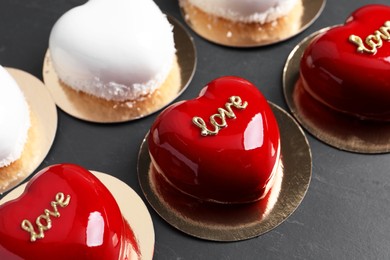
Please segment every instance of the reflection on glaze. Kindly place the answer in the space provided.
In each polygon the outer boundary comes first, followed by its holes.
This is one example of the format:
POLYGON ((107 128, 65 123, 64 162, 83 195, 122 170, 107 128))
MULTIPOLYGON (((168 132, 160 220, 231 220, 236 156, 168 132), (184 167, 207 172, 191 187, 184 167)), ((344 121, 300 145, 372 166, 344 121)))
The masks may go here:
POLYGON ((245 150, 252 150, 260 147, 263 145, 264 137, 263 121, 262 116, 261 114, 256 114, 252 119, 248 125, 244 132, 244 144, 245 150))
POLYGON ((151 134, 148 140, 150 154, 154 165, 167 181, 182 192, 203 200, 227 203, 240 203, 258 200, 266 193, 266 186, 280 154, 280 139, 277 123, 266 100, 253 84, 241 78, 235 77, 222 77, 211 82, 201 92, 199 98, 174 104, 162 112, 151 128, 151 134), (240 97, 240 104, 250 104, 243 109, 234 109, 235 121, 216 135, 205 137, 199 134, 199 127, 194 127, 192 121, 193 117, 207 118, 214 114, 217 107, 223 107, 228 99, 235 96, 240 97))
MULTIPOLYGON (((100 212, 91 212, 88 218, 88 222, 86 230, 86 236, 87 240, 86 242, 87 246, 92 247, 101 246, 103 243, 104 231, 105 225, 104 220, 100 212)), ((118 237, 115 234, 114 237, 118 237)))

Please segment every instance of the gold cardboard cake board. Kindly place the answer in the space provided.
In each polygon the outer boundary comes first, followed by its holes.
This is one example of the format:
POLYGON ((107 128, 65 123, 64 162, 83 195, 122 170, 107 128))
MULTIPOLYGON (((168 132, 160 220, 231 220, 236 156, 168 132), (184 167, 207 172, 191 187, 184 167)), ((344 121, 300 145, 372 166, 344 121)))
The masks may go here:
POLYGON ((305 129, 317 138, 327 144, 342 150, 359 153, 386 153, 390 152, 390 123, 374 122, 360 119, 345 115, 329 108, 315 100, 305 91, 299 79, 300 61, 304 51, 314 37, 319 34, 329 30, 329 28, 325 28, 314 33, 303 40, 296 46, 290 54, 286 62, 283 73, 283 86, 285 99, 293 115, 305 129))
POLYGON ((165 82, 156 90, 153 93, 135 101, 124 101, 122 102, 110 101, 77 91, 69 87, 60 80, 53 66, 49 52, 49 49, 46 53, 43 66, 43 77, 45 84, 52 95, 55 102, 62 110, 72 116, 82 120, 99 123, 113 123, 130 121, 147 116, 163 108, 183 93, 191 81, 195 71, 197 61, 195 45, 192 38, 183 26, 177 20, 172 17, 168 16, 169 22, 173 25, 173 29, 176 51, 176 59, 172 69, 165 82))
POLYGON ((309 27, 319 16, 322 12, 326 4, 326 0, 298 0, 296 5, 289 14, 274 21, 262 25, 258 23, 243 23, 231 21, 208 14, 189 3, 189 0, 179 0, 181 11, 183 18, 192 30, 200 36, 209 41, 218 44, 231 47, 258 47, 277 43, 288 39, 300 33, 309 27))
POLYGON ((281 136, 281 157, 279 167, 274 184, 266 197, 259 201, 247 204, 237 204, 231 205, 203 202, 180 192, 167 183, 164 178, 159 174, 151 163, 147 142, 148 134, 146 136, 140 148, 138 159, 138 176, 141 187, 147 200, 159 215, 171 225, 189 235, 203 239, 217 241, 237 241, 252 238, 263 234, 275 228, 289 217, 299 205, 303 199, 309 186, 311 176, 312 164, 310 148, 306 138, 301 128, 289 114, 275 105, 270 104, 278 122, 281 136))
POLYGON ((57 112, 55 104, 43 83, 38 79, 32 75, 24 71, 13 68, 6 68, 7 72, 14 78, 21 89, 29 106, 31 124, 28 134, 28 138, 21 156, 19 159, 8 166, 0 168, 0 194, 8 191, 22 182, 42 163, 49 151, 53 143, 56 134, 57 126, 57 112))
MULTIPOLYGON (((109 190, 118 204, 122 214, 129 224, 134 232, 136 239, 139 243, 142 259, 153 259, 155 237, 152 219, 148 211, 146 206, 136 192, 123 182, 113 176, 103 173, 95 171, 91 171, 109 190)), ((12 191, 8 194, 0 201, 0 205, 5 203, 18 197, 22 194, 27 184, 23 184, 12 191)))

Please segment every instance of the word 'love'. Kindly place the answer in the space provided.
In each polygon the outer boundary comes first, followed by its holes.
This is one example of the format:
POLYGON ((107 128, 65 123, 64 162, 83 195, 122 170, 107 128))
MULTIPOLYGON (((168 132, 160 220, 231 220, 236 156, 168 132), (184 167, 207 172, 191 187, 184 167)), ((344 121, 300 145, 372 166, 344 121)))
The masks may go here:
POLYGON ((67 206, 69 206, 68 205, 70 201, 70 197, 71 196, 67 195, 65 200, 65 194, 61 193, 56 193, 55 200, 50 203, 52 207, 53 211, 51 211, 47 209, 44 210, 44 214, 40 215, 36 220, 35 222, 38 228, 38 233, 36 233, 34 227, 30 221, 26 219, 22 221, 21 225, 22 229, 30 233, 30 241, 35 243, 36 239, 40 239, 44 238, 44 231, 51 229, 52 225, 52 222, 50 216, 56 217, 56 218, 60 217, 57 206, 59 206, 63 208, 67 206))
POLYGON ((231 96, 225 106, 226 109, 220 108, 217 109, 218 113, 211 116, 210 117, 210 122, 213 127, 214 125, 214 130, 209 130, 204 120, 200 117, 193 117, 193 118, 192 122, 201 129, 201 134, 202 136, 213 135, 217 135, 220 130, 221 129, 227 126, 226 117, 230 118, 231 119, 235 119, 236 117, 235 113, 232 110, 232 106, 233 106, 238 109, 244 109, 246 108, 248 104, 246 101, 244 103, 242 100, 239 96, 231 96), (217 117, 220 121, 220 123, 218 122, 217 121, 217 117))
POLYGON ((380 29, 375 31, 374 34, 368 36, 365 40, 365 44, 364 43, 363 41, 359 36, 353 35, 350 36, 349 39, 350 42, 357 45, 358 46, 357 51, 361 53, 365 52, 371 54, 375 54, 377 51, 377 49, 383 46, 383 40, 390 41, 390 21, 386 21, 384 25, 384 26, 380 27, 380 29), (368 45, 368 47, 367 48, 364 44, 368 45))

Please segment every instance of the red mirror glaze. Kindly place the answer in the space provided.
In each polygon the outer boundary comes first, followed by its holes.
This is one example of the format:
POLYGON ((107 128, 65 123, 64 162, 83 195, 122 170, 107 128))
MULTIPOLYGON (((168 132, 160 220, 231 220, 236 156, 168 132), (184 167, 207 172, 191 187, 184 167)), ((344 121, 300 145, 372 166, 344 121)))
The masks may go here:
MULTIPOLYGON (((175 187, 185 193, 203 200, 227 203, 238 203, 251 202, 259 199, 265 195, 270 185, 267 185, 273 176, 273 169, 276 168, 280 153, 280 139, 278 126, 275 118, 265 98, 253 84, 244 79, 232 76, 219 78, 209 83, 201 92, 200 96, 192 100, 179 102, 169 107, 160 114, 151 128, 148 141, 150 154, 154 165, 161 174, 175 187), (192 122, 194 117, 200 117, 205 121, 208 129, 214 129, 210 122, 210 116, 218 114, 218 108, 225 108, 231 96, 237 96, 241 98, 242 103, 247 102, 246 108, 230 107, 237 118, 226 118, 226 127, 221 128, 217 134, 204 136, 200 133, 202 129, 192 122)), ((215 118, 218 123, 222 123, 221 118, 215 118)))
POLYGON ((300 74, 305 88, 315 99, 332 108, 364 119, 383 120, 390 121, 390 115, 390 7, 382 5, 367 5, 357 10, 349 17, 344 25, 333 28, 316 37, 307 48, 302 58, 300 74), (382 29, 385 36, 388 32, 389 39, 373 40, 374 45, 382 41, 382 47, 375 47, 376 53, 358 52, 359 45, 349 40, 351 35, 358 36, 362 40, 364 48, 371 50, 373 49, 366 41, 367 37, 371 37, 382 29), (384 26, 388 20, 389 27, 384 26))
MULTIPOLYGON (((0 259, 127 259, 122 253, 125 244, 131 243, 133 251, 127 255, 140 254, 132 231, 122 216, 116 201, 106 187, 93 175, 88 171, 76 165, 60 164, 43 169, 30 181, 22 195, 15 200, 6 203, 0 207, 0 259), (65 197, 70 195, 69 204, 63 207, 57 204, 57 211, 61 214, 57 217, 49 214, 49 218, 51 222, 51 228, 43 231, 45 237, 37 238, 35 242, 31 242, 31 233, 22 229, 21 224, 24 220, 30 221, 36 233, 39 233, 36 219, 45 214, 45 209, 54 212, 51 202, 56 200, 57 193, 63 193, 65 197)), ((46 218, 40 220, 41 226, 47 226, 46 218)))

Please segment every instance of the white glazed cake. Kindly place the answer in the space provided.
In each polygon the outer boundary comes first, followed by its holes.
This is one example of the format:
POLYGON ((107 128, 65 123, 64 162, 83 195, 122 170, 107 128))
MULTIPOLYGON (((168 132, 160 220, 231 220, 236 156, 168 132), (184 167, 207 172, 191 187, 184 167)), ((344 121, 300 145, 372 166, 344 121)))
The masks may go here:
POLYGON ((210 0, 187 0, 193 5, 205 12, 212 15, 236 22, 251 23, 258 23, 262 24, 270 22, 288 14, 298 2, 297 0, 210 0))
POLYGON ((12 77, 1 65, 0 67, 0 145, 0 168, 5 167, 9 165, 20 158, 26 142, 30 125, 30 117, 28 105, 23 94, 15 80, 12 77))
POLYGON ((152 93, 163 83, 171 71, 175 57, 175 49, 172 28, 166 17, 152 0, 89 0, 86 4, 73 8, 62 16, 56 23, 52 29, 49 41, 50 55, 56 72, 61 81, 71 88, 103 99, 116 101, 135 100, 152 93))

